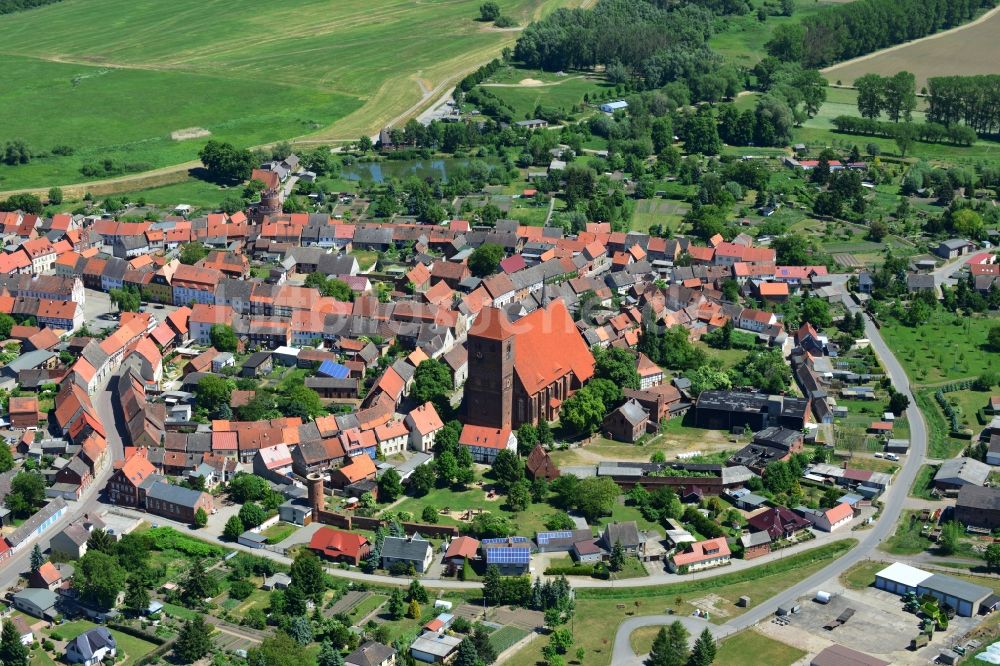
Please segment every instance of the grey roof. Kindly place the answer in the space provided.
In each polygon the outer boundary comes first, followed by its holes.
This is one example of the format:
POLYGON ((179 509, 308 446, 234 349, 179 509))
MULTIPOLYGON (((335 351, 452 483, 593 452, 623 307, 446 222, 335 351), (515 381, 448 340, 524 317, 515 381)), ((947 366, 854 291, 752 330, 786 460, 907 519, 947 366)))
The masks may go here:
POLYGON ((262 534, 248 530, 240 534, 239 538, 245 540, 263 544, 267 541, 267 537, 262 534))
POLYGON ((420 562, 424 561, 427 553, 432 547, 430 543, 422 538, 419 534, 415 534, 411 537, 385 537, 381 552, 382 558, 389 558, 397 560, 406 560, 420 562))
POLYGON ((157 481, 152 483, 146 493, 147 497, 191 508, 194 508, 203 493, 199 491, 167 483, 163 481, 157 481))
POLYGON ((648 415, 645 409, 634 399, 630 399, 618 408, 618 410, 626 420, 634 426, 648 419, 648 415))
POLYGON ((961 249, 969 245, 969 240, 955 238, 941 241, 940 245, 948 248, 949 249, 961 249))
POLYGON ((630 521, 623 523, 612 523, 607 525, 602 538, 607 548, 612 548, 616 542, 620 542, 624 548, 633 548, 638 547, 641 541, 637 525, 634 521, 630 521))
POLYGON ((51 501, 30 517, 19 527, 12 532, 6 537, 11 546, 16 547, 22 543, 36 531, 40 525, 44 523, 61 510, 66 508, 67 505, 64 499, 57 497, 51 501))
POLYGON ((973 485, 965 485, 959 491, 956 507, 962 507, 975 510, 994 511, 1000 510, 1000 488, 990 488, 973 485))
POLYGON ((742 536, 740 540, 742 545, 745 547, 750 547, 768 544, 772 541, 769 534, 767 531, 761 531, 742 536))
POLYGON ((962 482, 982 486, 985 482, 989 475, 990 467, 984 463, 974 459, 965 457, 944 460, 934 478, 934 482, 942 482, 953 483, 962 482))
POLYGON ((8 372, 16 374, 24 370, 33 369, 43 364, 57 355, 55 353, 45 350, 36 350, 23 353, 5 366, 8 372))
POLYGON ((980 601, 992 594, 992 589, 984 586, 971 583, 945 574, 933 574, 919 584, 919 588, 925 588, 966 601, 973 602, 980 601))
POLYGON ((98 650, 107 647, 112 649, 116 648, 116 643, 114 638, 106 627, 98 626, 84 632, 69 642, 71 645, 75 646, 76 652, 87 660, 91 659, 98 650))
POLYGON ((57 602, 58 597, 55 593, 46 588, 27 588, 14 594, 12 599, 23 599, 33 604, 43 610, 54 607, 57 602))
POLYGON ((450 654, 457 649, 462 639, 444 634, 438 634, 434 632, 426 631, 414 641, 410 647, 412 651, 418 651, 436 656, 442 659, 450 654))
POLYGON ((378 666, 396 654, 396 650, 390 647, 375 641, 366 641, 356 650, 345 657, 344 660, 346 666, 378 666))
POLYGON ((757 476, 748 468, 741 465, 721 468, 721 477, 724 485, 729 485, 748 481, 757 476))

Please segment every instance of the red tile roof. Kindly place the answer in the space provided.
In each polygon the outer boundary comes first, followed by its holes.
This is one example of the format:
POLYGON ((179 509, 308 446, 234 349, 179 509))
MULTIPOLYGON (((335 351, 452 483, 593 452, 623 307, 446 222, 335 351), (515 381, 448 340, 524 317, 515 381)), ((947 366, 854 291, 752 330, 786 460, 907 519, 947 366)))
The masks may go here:
POLYGON ((545 308, 537 310, 517 321, 514 327, 517 337, 515 345, 515 370, 522 385, 528 395, 532 395, 572 371, 582 384, 593 376, 595 362, 593 356, 561 299, 556 299, 545 308))
POLYGON ((308 547, 330 557, 346 556, 357 562, 367 550, 368 541, 364 536, 327 527, 322 527, 312 537, 308 547))

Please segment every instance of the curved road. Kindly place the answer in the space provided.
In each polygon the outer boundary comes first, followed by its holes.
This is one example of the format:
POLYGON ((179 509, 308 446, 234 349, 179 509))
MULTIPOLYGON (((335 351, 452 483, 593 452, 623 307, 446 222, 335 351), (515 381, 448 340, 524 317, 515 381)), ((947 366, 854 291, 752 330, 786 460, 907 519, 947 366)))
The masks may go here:
MULTIPOLYGON (((612 661, 615 666, 640 665, 643 659, 632 651, 628 637, 636 628, 666 624, 680 618, 693 637, 707 626, 718 639, 753 626, 771 615, 778 606, 789 603, 820 588, 824 583, 837 577, 855 564, 869 558, 878 545, 893 533, 908 492, 926 455, 927 433, 923 417, 916 405, 905 371, 888 347, 874 323, 866 313, 865 318, 866 334, 896 390, 906 395, 911 400, 906 412, 911 434, 911 448, 906 460, 891 488, 884 496, 884 506, 880 519, 867 531, 853 534, 861 539, 859 544, 843 556, 820 571, 749 610, 742 615, 721 625, 713 625, 697 618, 659 615, 628 618, 620 625, 615 638, 612 661)), ((845 291, 843 302, 852 313, 861 309, 849 299, 845 291)))

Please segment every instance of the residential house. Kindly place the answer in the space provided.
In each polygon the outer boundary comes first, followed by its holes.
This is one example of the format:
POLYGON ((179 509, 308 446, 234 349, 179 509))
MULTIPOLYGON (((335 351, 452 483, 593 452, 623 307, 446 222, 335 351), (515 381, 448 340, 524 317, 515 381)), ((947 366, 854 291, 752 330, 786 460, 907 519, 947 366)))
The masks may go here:
POLYGON ((731 552, 725 538, 721 537, 690 544, 684 552, 675 553, 668 560, 668 568, 675 573, 687 573, 724 565, 730 563, 731 552))
POLYGON ((326 527, 322 527, 313 534, 308 547, 319 555, 334 561, 342 561, 357 566, 368 556, 371 546, 367 539, 362 535, 326 527))
POLYGON ((481 543, 481 551, 487 567, 496 567, 502 575, 523 575, 529 572, 530 565, 531 543, 528 537, 491 538, 483 539, 481 543))
POLYGON ((395 649, 378 642, 369 640, 362 643, 359 647, 344 658, 344 666, 395 666, 397 653, 395 649))
POLYGON ((376 473, 376 469, 373 459, 367 455, 359 455, 351 458, 348 464, 338 469, 333 470, 330 475, 331 483, 334 488, 342 489, 348 486, 364 480, 371 480, 375 479, 376 473))
POLYGON ((749 529, 753 532, 767 532, 772 542, 792 538, 801 531, 808 529, 810 522, 786 507, 779 506, 769 508, 748 518, 749 529))
POLYGON ((409 432, 409 444, 411 449, 421 452, 433 450, 436 434, 444 425, 431 401, 409 411, 404 420, 409 432))
POLYGON ((468 447, 474 461, 483 464, 491 465, 501 450, 517 451, 517 441, 515 433, 509 429, 498 429, 482 426, 466 424, 463 428, 459 440, 460 445, 468 447))
POLYGON ((83 666, 95 666, 101 663, 106 659, 114 659, 117 653, 117 647, 115 638, 106 627, 98 626, 85 631, 67 643, 65 656, 67 661, 72 664, 83 664, 83 666))
POLYGON ((619 407, 611 411, 603 421, 602 428, 606 437, 619 441, 634 443, 646 434, 650 423, 649 413, 634 399, 629 399, 619 407))
POLYGON ((214 500, 211 494, 157 480, 151 483, 145 493, 145 507, 147 511, 179 522, 194 523, 196 514, 199 509, 203 510, 206 514, 211 514, 214 510, 214 500))
POLYGON ((27 588, 13 594, 11 598, 14 608, 29 615, 52 622, 56 620, 59 614, 57 608, 58 596, 49 589, 41 588, 27 588))
POLYGON ((831 532, 850 523, 854 516, 854 510, 847 502, 843 502, 831 508, 823 510, 816 510, 803 507, 797 507, 795 511, 811 523, 816 529, 827 532, 831 532))
POLYGON ((433 549, 432 544, 416 533, 414 534, 408 537, 385 537, 381 552, 382 568, 387 569, 398 563, 408 566, 412 566, 417 573, 425 573, 429 568, 433 558, 433 549))
POLYGON ((599 539, 599 545, 610 554, 614 548, 616 543, 620 543, 626 554, 642 557, 645 549, 645 537, 640 532, 635 521, 628 521, 621 523, 609 523, 605 528, 599 539))

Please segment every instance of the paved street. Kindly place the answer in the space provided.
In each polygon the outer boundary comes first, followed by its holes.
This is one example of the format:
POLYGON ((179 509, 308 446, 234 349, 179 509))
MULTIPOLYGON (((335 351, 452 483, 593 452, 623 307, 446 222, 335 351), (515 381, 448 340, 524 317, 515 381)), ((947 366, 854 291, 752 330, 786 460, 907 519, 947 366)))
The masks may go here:
MULTIPOLYGON (((90 512, 98 512, 107 507, 100 503, 100 494, 113 472, 113 466, 110 461, 102 472, 97 475, 89 487, 84 491, 79 501, 69 503, 67 512, 49 528, 36 542, 44 552, 49 548, 49 540, 63 529, 78 516, 90 512)), ((106 386, 94 398, 94 405, 107 432, 107 439, 111 452, 111 461, 123 458, 123 446, 121 438, 116 428, 111 391, 106 386)), ((24 573, 29 569, 30 554, 33 548, 33 544, 24 547, 4 562, 0 570, 0 588, 8 588, 24 573)))

